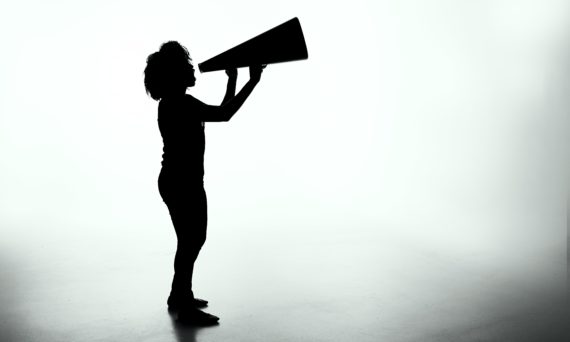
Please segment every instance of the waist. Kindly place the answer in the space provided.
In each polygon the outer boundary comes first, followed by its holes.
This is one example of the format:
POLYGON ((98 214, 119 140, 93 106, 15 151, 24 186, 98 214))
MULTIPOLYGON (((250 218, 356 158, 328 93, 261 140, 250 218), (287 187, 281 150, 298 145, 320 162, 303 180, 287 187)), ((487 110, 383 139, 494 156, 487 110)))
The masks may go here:
POLYGON ((204 173, 203 159, 201 158, 197 160, 188 159, 180 158, 163 158, 161 163, 163 169, 169 172, 179 172, 177 171, 196 173, 204 173))
POLYGON ((168 165, 163 164, 163 165, 160 171, 160 175, 164 177, 171 178, 180 178, 196 180, 202 180, 204 175, 204 168, 193 168, 168 164, 168 165))

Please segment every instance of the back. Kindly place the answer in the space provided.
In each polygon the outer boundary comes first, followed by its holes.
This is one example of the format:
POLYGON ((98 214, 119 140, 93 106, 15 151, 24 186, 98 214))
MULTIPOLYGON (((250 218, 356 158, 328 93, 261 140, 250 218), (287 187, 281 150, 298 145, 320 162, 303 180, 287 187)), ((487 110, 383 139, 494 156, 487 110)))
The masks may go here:
POLYGON ((158 125, 163 141, 163 158, 162 162, 163 170, 172 173, 178 174, 184 177, 197 178, 203 178, 204 172, 204 165, 203 167, 205 146, 204 123, 198 120, 201 103, 189 95, 164 98, 159 102, 158 111, 158 125))

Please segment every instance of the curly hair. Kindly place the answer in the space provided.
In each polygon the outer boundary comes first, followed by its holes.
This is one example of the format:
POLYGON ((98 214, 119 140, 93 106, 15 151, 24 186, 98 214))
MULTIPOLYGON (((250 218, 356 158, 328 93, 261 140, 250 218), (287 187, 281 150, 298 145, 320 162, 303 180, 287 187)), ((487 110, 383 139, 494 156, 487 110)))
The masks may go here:
POLYGON ((144 82, 147 94, 157 101, 162 98, 173 89, 184 86, 185 80, 185 75, 184 70, 190 65, 193 69, 192 60, 187 49, 176 41, 169 41, 162 44, 159 50, 149 55, 147 59, 147 64, 144 71, 144 82))

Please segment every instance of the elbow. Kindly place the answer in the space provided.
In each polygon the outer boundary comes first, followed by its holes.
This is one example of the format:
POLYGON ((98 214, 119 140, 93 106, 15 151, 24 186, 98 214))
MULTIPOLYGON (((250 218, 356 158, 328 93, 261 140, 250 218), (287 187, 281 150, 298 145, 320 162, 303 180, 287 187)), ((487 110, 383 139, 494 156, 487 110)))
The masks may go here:
POLYGON ((234 112, 228 106, 224 105, 220 106, 221 111, 220 116, 220 121, 224 122, 228 122, 231 119, 234 114, 234 112))
POLYGON ((225 122, 229 122, 233 116, 234 113, 229 113, 225 115, 224 116, 223 121, 225 122))

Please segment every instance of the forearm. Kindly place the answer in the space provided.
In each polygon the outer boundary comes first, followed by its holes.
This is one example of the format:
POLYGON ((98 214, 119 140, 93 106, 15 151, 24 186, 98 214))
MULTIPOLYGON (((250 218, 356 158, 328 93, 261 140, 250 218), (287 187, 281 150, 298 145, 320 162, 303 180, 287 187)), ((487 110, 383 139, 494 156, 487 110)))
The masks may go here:
POLYGON ((250 79, 239 92, 238 94, 232 97, 225 102, 222 106, 227 120, 230 120, 233 115, 238 111, 249 96, 259 81, 260 80, 252 80, 250 79))
POLYGON ((226 92, 221 104, 222 105, 226 104, 229 101, 234 97, 235 97, 236 86, 237 78, 235 77, 230 77, 229 76, 227 85, 226 92))

